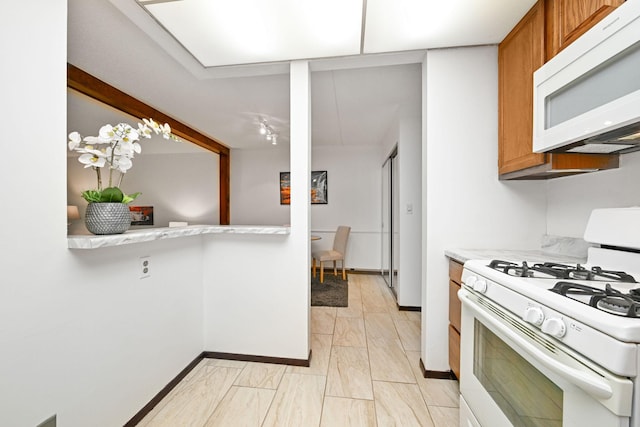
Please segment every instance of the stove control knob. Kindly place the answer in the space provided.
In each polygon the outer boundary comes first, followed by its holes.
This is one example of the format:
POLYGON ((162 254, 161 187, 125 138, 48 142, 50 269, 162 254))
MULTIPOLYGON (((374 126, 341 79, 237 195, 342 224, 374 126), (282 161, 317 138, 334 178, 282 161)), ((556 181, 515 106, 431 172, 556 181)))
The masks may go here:
POLYGON ((480 293, 485 293, 487 290, 487 285, 486 281, 482 279, 477 279, 472 285, 472 289, 480 293))
POLYGON ((562 338, 566 333, 566 326, 562 319, 558 318, 547 318, 543 323, 541 328, 542 332, 543 332, 556 338, 562 338))
POLYGON ((473 288, 474 283, 477 281, 477 277, 475 276, 468 276, 466 279, 465 284, 470 287, 473 288))
POLYGON ((539 326, 543 324, 544 320, 544 314, 541 308, 532 306, 526 309, 524 317, 524 320, 534 325, 539 326))

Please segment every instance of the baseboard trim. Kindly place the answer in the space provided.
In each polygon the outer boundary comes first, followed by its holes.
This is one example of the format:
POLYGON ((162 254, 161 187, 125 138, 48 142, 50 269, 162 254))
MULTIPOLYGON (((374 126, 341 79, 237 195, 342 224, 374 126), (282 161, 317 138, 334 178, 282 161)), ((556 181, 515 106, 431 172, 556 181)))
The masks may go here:
POLYGON ((397 308, 401 311, 406 311, 421 312, 421 307, 411 306, 401 306, 397 304, 397 308))
MULTIPOLYGON (((345 268, 345 272, 348 274, 371 275, 380 275, 379 270, 356 269, 350 268, 345 268)), ((329 271, 332 275, 333 271, 333 265, 324 265, 323 268, 326 275, 329 271)), ((341 275, 342 268, 338 266, 338 275, 341 275)), ((320 268, 318 264, 317 269, 319 273, 320 268)))
POLYGON ((158 393, 153 397, 149 403, 148 403, 125 424, 124 427, 134 427, 164 398, 192 371, 204 357, 204 352, 199 355, 173 379, 158 393))
POLYGON ((378 270, 357 269, 350 268, 352 269, 347 269, 347 273, 352 274, 372 275, 380 275, 380 271, 378 270))
POLYGON ((421 358, 420 359, 419 366, 424 378, 440 379, 444 379, 457 380, 457 379, 453 371, 440 371, 426 370, 426 369, 421 358))
POLYGON ((277 364, 306 367, 310 367, 310 361, 313 353, 310 350, 308 359, 297 359, 250 355, 229 353, 213 352, 203 352, 203 358, 210 358, 230 360, 243 361, 277 364))

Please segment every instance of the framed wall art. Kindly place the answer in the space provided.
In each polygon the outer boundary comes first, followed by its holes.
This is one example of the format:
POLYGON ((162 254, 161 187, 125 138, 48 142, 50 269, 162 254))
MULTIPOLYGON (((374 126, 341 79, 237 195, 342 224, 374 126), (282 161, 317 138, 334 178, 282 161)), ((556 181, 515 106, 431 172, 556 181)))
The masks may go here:
POLYGON ((131 220, 131 225, 154 225, 153 214, 153 206, 130 206, 131 220))
MULTIPOLYGON (((311 204, 327 204, 328 200, 327 193, 328 189, 327 176, 327 171, 311 171, 311 196, 310 194, 311 204)), ((280 172, 280 204, 285 205, 290 205, 290 172, 280 172)))

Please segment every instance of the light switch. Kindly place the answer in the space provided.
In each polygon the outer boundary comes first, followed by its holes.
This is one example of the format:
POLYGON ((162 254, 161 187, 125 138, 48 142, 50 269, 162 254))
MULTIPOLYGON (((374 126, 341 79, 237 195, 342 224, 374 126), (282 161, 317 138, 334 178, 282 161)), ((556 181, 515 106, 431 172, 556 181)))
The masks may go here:
POLYGON ((408 214, 412 214, 413 212, 413 205, 411 203, 407 203, 409 204, 406 204, 406 213, 408 214))

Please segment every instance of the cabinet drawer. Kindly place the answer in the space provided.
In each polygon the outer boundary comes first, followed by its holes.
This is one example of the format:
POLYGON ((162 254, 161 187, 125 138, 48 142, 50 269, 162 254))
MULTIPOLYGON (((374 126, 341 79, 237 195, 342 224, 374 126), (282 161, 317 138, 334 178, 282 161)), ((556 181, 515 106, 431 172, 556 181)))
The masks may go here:
POLYGON ((458 290, 460 290, 461 286, 453 281, 449 280, 449 321, 459 333, 461 329, 461 304, 457 294, 458 290))
POLYGON ((460 334, 454 329, 452 325, 449 325, 449 362, 450 368, 458 379, 460 379, 460 334))
POLYGON ((461 279, 463 268, 463 264, 453 260, 449 260, 449 279, 459 284, 463 283, 462 282, 461 279))

